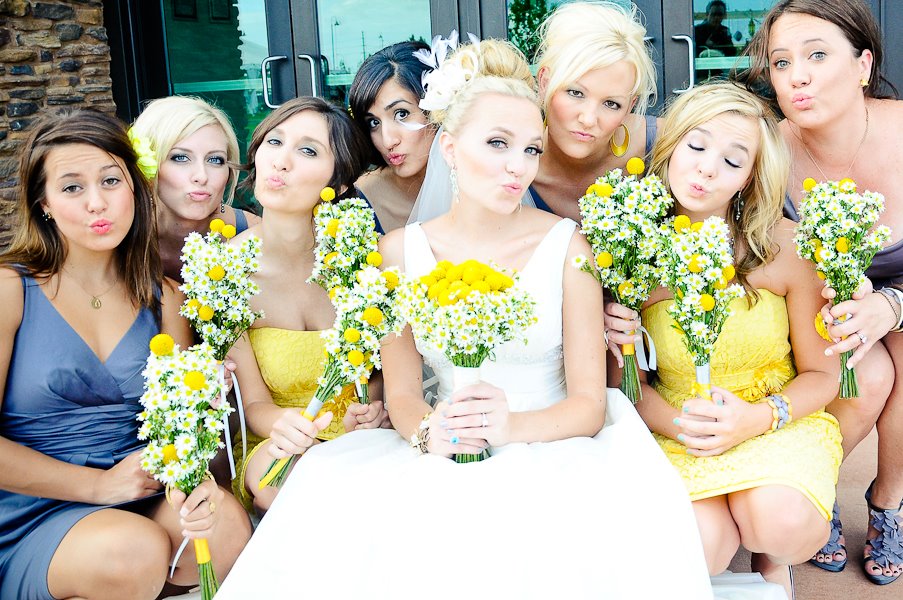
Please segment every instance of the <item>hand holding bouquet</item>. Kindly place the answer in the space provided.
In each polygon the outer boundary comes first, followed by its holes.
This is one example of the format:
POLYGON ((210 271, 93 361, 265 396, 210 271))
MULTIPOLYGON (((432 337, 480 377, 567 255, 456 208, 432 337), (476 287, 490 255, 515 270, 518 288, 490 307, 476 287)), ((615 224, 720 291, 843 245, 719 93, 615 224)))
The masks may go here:
MULTIPOLYGON (((469 260, 456 266, 448 261, 440 261, 431 273, 415 281, 408 281, 398 287, 398 309, 402 316, 410 325, 415 338, 445 354, 455 368, 456 385, 462 387, 479 381, 479 367, 486 359, 491 357, 498 346, 513 339, 523 339, 527 328, 536 322, 535 303, 526 292, 514 287, 515 281, 509 276, 474 260, 469 260)), ((456 455, 457 462, 474 462, 489 456, 486 450, 482 455, 456 455)))
MULTIPOLYGON (((857 193, 856 183, 849 179, 819 183, 808 178, 803 182, 806 194, 800 203, 800 221, 796 229, 795 241, 798 255, 815 263, 818 275, 837 292, 836 303, 851 299, 853 294, 866 280, 865 274, 876 252, 882 248, 890 238, 890 229, 885 226, 874 227, 884 209, 884 197, 880 194, 871 192, 857 193)), ((854 370, 846 366, 852 350, 841 354, 840 398, 858 397, 859 391, 854 370)))
MULTIPOLYGON (((654 259, 658 246, 658 226, 674 202, 661 180, 655 175, 638 178, 645 168, 642 159, 632 157, 627 164, 628 175, 624 177, 619 169, 611 170, 589 187, 579 202, 582 219, 582 230, 593 249, 595 269, 584 256, 576 257, 575 266, 593 275, 610 293, 615 301, 638 312, 660 278, 654 259)), ((620 388, 634 404, 641 398, 638 368, 647 366, 638 363, 634 344, 626 344, 621 347, 624 358, 624 374, 620 388)), ((649 354, 654 369, 654 349, 649 354)))
POLYGON ((686 215, 680 215, 667 221, 660 227, 661 245, 657 258, 662 274, 662 284, 673 293, 673 304, 668 310, 676 322, 676 326, 683 335, 686 346, 696 367, 695 393, 702 398, 711 399, 710 389, 711 383, 710 364, 713 347, 730 312, 730 301, 744 296, 745 292, 741 284, 729 284, 735 275, 728 225, 721 218, 713 216, 702 222, 692 223, 686 215))

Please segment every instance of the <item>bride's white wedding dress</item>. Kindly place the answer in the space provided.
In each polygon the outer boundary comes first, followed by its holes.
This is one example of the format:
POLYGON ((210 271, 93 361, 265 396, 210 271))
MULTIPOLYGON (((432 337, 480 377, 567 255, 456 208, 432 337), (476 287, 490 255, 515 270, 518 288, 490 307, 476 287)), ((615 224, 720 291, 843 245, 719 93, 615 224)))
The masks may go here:
MULTIPOLYGON (((625 396, 617 390, 608 389, 606 426, 593 438, 574 438, 548 443, 518 443, 494 449, 491 459, 463 465, 436 455, 418 455, 395 430, 360 430, 312 448, 301 458, 217 595, 218 600, 261 598, 508 598, 659 598, 700 600, 713 597, 696 524, 684 485, 625 396)), ((529 291, 537 302, 538 323, 529 330, 528 343, 508 343, 497 350, 496 360, 482 366, 481 379, 504 389, 511 411, 541 410, 566 396, 562 351, 562 273, 570 267, 564 258, 576 224, 564 219, 551 229, 521 273, 518 285, 529 291)), ((418 276, 431 270, 436 262, 420 224, 411 224, 405 231, 405 271, 418 276)), ((439 377, 439 398, 449 397, 453 370, 442 354, 417 346, 439 377)))

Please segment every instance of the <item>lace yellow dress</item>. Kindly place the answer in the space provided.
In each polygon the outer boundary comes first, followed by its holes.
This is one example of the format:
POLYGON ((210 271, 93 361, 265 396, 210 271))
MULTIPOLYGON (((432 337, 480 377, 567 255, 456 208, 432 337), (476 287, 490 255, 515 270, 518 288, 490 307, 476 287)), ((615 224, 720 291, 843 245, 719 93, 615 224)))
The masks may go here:
MULTIPOLYGON (((319 331, 301 331, 264 327, 249 329, 249 338, 262 376, 275 403, 281 407, 295 407, 301 410, 307 406, 317 388, 317 379, 322 373, 324 365, 324 344, 319 331)), ((248 457, 242 457, 242 442, 240 432, 235 438, 234 453, 238 472, 233 484, 233 491, 248 510, 252 510, 252 499, 244 485, 246 466, 265 439, 248 430, 248 457)), ((331 402, 324 404, 322 412, 331 411, 334 416, 328 428, 322 431, 318 439, 331 440, 345 433, 342 420, 348 407, 355 399, 353 386, 347 386, 339 396, 331 402)))
MULTIPOLYGON (((698 458, 687 454, 684 444, 657 434, 656 439, 682 476, 693 501, 761 486, 774 484, 792 486, 810 499, 826 520, 830 521, 839 467, 842 459, 841 436, 837 421, 830 413, 819 410, 774 432, 756 436, 718 456, 698 458)), ((779 393, 796 374, 791 357, 788 316, 784 297, 759 289, 760 300, 750 309, 745 298, 735 300, 732 305, 733 314, 727 320, 714 348, 711 364, 712 384, 729 390, 747 402, 760 402, 770 394, 779 393)), ((654 386, 666 401, 676 408, 680 408, 684 400, 692 396, 695 368, 680 333, 672 326, 674 322, 667 310, 673 301, 665 300, 643 309, 642 321, 654 339, 658 353, 658 378, 654 386)))

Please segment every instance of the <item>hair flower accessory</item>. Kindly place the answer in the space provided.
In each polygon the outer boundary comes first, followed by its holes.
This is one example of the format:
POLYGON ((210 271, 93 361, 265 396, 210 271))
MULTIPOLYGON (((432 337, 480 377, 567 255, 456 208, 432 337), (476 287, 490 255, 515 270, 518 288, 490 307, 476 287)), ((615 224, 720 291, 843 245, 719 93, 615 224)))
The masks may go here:
MULTIPOLYGON (((444 110, 449 106, 455 94, 469 81, 477 74, 478 56, 472 52, 471 60, 453 64, 449 63, 447 59, 458 48, 458 32, 453 30, 449 37, 445 39, 438 35, 433 38, 429 53, 424 49, 414 52, 414 57, 433 69, 422 74, 422 83, 425 93, 419 104, 420 108, 427 111, 444 110)), ((472 34, 468 33, 471 44, 476 47, 479 43, 479 39, 472 34)))
POLYGON ((136 133, 133 128, 129 128, 127 134, 131 144, 137 155, 137 166, 148 180, 153 180, 156 176, 158 167, 156 155, 148 139, 136 133))

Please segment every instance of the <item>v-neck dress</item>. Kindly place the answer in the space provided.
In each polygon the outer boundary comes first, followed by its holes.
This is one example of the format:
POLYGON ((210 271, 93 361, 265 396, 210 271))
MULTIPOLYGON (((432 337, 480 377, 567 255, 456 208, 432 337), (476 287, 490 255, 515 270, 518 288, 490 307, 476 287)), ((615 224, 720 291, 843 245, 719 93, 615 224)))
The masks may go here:
MULTIPOLYGON (((106 470, 144 445, 137 440, 139 399, 143 391, 142 373, 149 351, 149 341, 160 329, 150 309, 143 309, 105 362, 101 362, 94 352, 53 306, 34 279, 23 275, 24 307, 21 324, 15 337, 0 417, 0 436, 64 462, 106 470)), ((80 519, 106 506, 42 498, 0 490, 0 598, 52 598, 47 587, 47 573, 51 559, 63 537, 80 519)))

